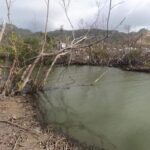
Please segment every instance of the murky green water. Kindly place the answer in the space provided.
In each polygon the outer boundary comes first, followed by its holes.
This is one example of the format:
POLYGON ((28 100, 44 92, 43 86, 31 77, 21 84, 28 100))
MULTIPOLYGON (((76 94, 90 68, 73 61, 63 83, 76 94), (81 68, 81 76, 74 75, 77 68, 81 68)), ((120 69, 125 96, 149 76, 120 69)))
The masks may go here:
POLYGON ((77 139, 83 142, 87 142, 89 144, 95 144, 101 147, 111 150, 150 150, 150 74, 138 73, 121 71, 121 70, 113 68, 90 67, 86 66, 82 67, 78 67, 72 66, 73 67, 65 68, 61 67, 56 69, 51 75, 49 79, 49 82, 45 90, 45 94, 41 93, 40 92, 38 97, 41 108, 43 112, 43 116, 46 122, 53 122, 56 126, 61 128, 65 132, 77 139), (96 79, 100 79, 94 85, 93 84, 96 79), (100 75, 104 74, 104 76, 100 75))

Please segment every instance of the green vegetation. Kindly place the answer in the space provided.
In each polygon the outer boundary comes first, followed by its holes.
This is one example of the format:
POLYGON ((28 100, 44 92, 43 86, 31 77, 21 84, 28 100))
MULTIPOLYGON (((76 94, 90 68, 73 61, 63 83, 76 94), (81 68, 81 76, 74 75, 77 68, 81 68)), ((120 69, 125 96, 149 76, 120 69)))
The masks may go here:
MULTIPOLYGON (((22 36, 16 32, 13 31, 13 32, 3 39, 3 44, 0 45, 0 52, 1 56, 0 57, 2 57, 6 54, 10 54, 9 55, 12 61, 15 56, 21 61, 19 62, 24 62, 29 59, 34 57, 37 56, 42 47, 42 36, 25 36, 27 37, 22 36)), ((57 45, 57 40, 54 39, 54 37, 47 36, 47 42, 45 46, 46 52, 49 52, 54 49, 57 45)))
MULTIPOLYGON (((94 38, 83 41, 78 44, 78 46, 73 49, 69 49, 66 51, 59 52, 61 46, 61 42, 66 44, 71 43, 71 31, 56 31, 48 33, 46 37, 46 42, 44 45, 44 50, 43 52, 44 34, 42 33, 33 33, 25 30, 24 29, 22 33, 20 28, 18 33, 17 28, 13 26, 12 31, 10 28, 6 28, 7 33, 4 37, 1 45, 0 46, 0 55, 2 61, 7 60, 9 54, 10 67, 11 65, 10 73, 4 87, 0 90, 4 91, 5 95, 15 92, 20 92, 25 86, 31 82, 34 90, 43 87, 43 84, 45 84, 49 74, 55 64, 60 64, 67 65, 65 64, 95 65, 99 65, 119 67, 125 69, 132 70, 138 67, 139 68, 145 71, 150 70, 149 66, 150 62, 149 57, 149 52, 144 50, 138 42, 140 33, 131 33, 129 43, 129 35, 115 31, 108 31, 113 34, 111 37, 98 43, 91 46, 84 47, 86 45, 90 43, 94 42, 94 38), (43 71, 44 65, 49 65, 48 69, 44 70, 43 71), (44 74, 44 77, 41 79, 39 74, 44 74), (33 74, 35 75, 33 79, 33 74), (81 45, 83 48, 80 48, 81 45), (59 53, 61 54, 59 57, 59 53), (147 67, 145 70, 145 66, 147 67)), ((105 31, 94 29, 88 35, 96 37, 99 39, 103 38, 105 34, 105 31), (102 33, 103 35, 97 36, 97 32, 98 34, 102 33)), ((77 35, 83 34, 87 30, 76 30, 77 35)))

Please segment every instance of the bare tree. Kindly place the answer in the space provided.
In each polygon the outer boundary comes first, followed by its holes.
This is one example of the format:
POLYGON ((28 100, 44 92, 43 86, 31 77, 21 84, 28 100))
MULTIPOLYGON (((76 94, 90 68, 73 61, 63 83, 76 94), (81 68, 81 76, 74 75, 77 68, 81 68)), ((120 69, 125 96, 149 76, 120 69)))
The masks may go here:
POLYGON ((124 27, 127 33, 128 37, 128 47, 130 47, 130 37, 129 33, 130 35, 131 26, 129 25, 127 25, 124 27))
POLYGON ((75 35, 74 26, 69 16, 68 11, 71 1, 72 0, 61 0, 62 2, 62 6, 64 10, 66 17, 72 29, 72 35, 73 39, 75 39, 75 35))
MULTIPOLYGON (((24 65, 21 69, 23 70, 19 78, 19 79, 15 85, 19 85, 15 91, 12 90, 12 84, 15 78, 16 78, 16 74, 15 74, 17 66, 17 61, 18 61, 17 57, 14 58, 7 81, 5 83, 2 89, 2 92, 4 95, 22 91, 26 86, 28 82, 32 80, 32 75, 36 66, 38 67, 39 67, 38 72, 36 77, 34 81, 34 88, 36 87, 37 91, 38 90, 44 87, 48 79, 48 77, 52 70, 54 66, 60 58, 65 56, 68 55, 72 56, 71 55, 74 50, 81 51, 86 49, 105 40, 105 39, 109 37, 109 24, 111 15, 112 5, 112 0, 109 0, 109 6, 107 20, 107 34, 104 38, 95 40, 90 43, 88 41, 87 43, 83 45, 82 42, 86 40, 88 40, 91 38, 88 38, 88 34, 84 34, 83 36, 79 37, 75 37, 74 28, 74 27, 68 14, 68 10, 70 5, 71 0, 61 0, 62 2, 62 6, 63 6, 66 17, 72 29, 72 36, 73 38, 67 46, 68 47, 62 48, 59 50, 53 49, 55 50, 50 50, 53 52, 47 52, 45 46, 46 48, 47 39, 47 35, 49 18, 50 4, 50 0, 45 0, 46 8, 46 17, 44 33, 44 38, 41 49, 38 54, 38 55, 33 58, 29 59, 33 61, 25 67, 24 65), (53 59, 50 66, 47 68, 46 72, 42 73, 41 66, 43 65, 38 65, 43 62, 44 58, 49 58, 53 59), (39 74, 43 73, 41 74, 43 74, 43 80, 38 84, 37 79, 38 81, 39 74)), ((9 21, 11 20, 10 15, 10 9, 11 3, 12 5, 12 0, 8 1, 9 0, 6 0, 7 4, 8 15, 8 19, 9 21)), ((98 17, 100 12, 99 11, 96 19, 96 21, 98 17)), ((15 50, 15 45, 16 44, 12 43, 14 48, 15 50)), ((98 11, 100 8, 99 3, 98 5, 98 11)))
MULTIPOLYGON (((49 75, 52 70, 53 67, 59 58, 68 54, 71 54, 72 50, 76 49, 80 49, 81 47, 79 46, 81 42, 87 39, 87 36, 85 35, 81 36, 83 37, 75 38, 74 27, 72 23, 70 18, 69 17, 68 13, 68 9, 70 5, 70 1, 68 1, 68 3, 64 0, 62 0, 63 6, 66 16, 66 17, 72 28, 73 40, 72 39, 70 46, 72 47, 68 47, 60 50, 56 55, 50 67, 47 71, 45 75, 44 79, 42 83, 42 88, 45 85, 49 75)), ((109 30, 109 23, 111 10, 112 4, 111 6, 112 2, 111 1, 113 0, 110 0, 109 10, 108 17, 107 26, 107 30, 109 30)), ((88 45, 84 46, 81 48, 86 48, 88 45)), ((108 38, 108 34, 107 36, 104 38, 108 38)), ((45 56, 48 55, 50 54, 45 54, 45 56)), ((55 55, 55 53, 54 53, 51 55, 55 55)), ((99 41, 98 41, 96 42, 101 42, 99 41)))
POLYGON ((5 0, 6 5, 7 9, 7 14, 8 22, 11 23, 11 11, 12 3, 15 1, 11 0, 5 0))
MULTIPOLYGON (((15 51, 15 57, 13 61, 13 64, 12 65, 7 79, 4 83, 1 88, 1 92, 3 96, 4 94, 4 96, 8 94, 8 92, 9 94, 11 90, 10 90, 12 86, 12 82, 14 78, 14 73, 17 67, 16 68, 17 63, 16 46, 14 42, 12 40, 11 43, 12 41, 12 46, 15 51)), ((7 11, 7 15, 8 23, 11 24, 11 18, 10 13, 11 15, 10 11, 11 13, 11 8, 13 1, 11 0, 5 0, 6 4, 7 11)))
POLYGON ((42 46, 42 50, 41 53, 45 52, 44 51, 45 46, 47 41, 47 34, 48 26, 49 18, 50 4, 50 0, 45 0, 46 6, 46 19, 44 33, 44 41, 42 46))
POLYGON ((2 25, 2 27, 0 33, 0 43, 1 43, 5 30, 6 26, 6 22, 4 21, 2 25))

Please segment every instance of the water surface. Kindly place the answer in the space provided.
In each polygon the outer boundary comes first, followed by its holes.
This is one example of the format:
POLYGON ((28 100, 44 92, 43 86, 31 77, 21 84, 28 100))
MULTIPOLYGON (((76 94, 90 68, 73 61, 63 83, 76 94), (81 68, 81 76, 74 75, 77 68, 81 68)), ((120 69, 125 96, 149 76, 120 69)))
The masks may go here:
POLYGON ((80 67, 73 66, 71 67, 59 67, 55 69, 49 78, 49 81, 44 93, 39 93, 38 98, 41 109, 43 113, 43 118, 46 123, 52 123, 63 130, 64 132, 81 141, 82 142, 86 142, 89 144, 94 144, 106 149, 111 150, 150 150, 150 116, 149 118, 150 110, 150 75, 142 73, 128 72, 113 68, 93 67, 86 66, 80 67))

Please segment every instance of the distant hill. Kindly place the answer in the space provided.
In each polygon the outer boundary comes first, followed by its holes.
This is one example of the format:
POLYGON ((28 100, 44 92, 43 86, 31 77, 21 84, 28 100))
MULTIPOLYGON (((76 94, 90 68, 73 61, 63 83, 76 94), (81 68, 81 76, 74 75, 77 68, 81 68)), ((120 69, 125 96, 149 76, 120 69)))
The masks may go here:
MULTIPOLYGON (((14 25, 6 24, 6 28, 5 32, 8 33, 11 31, 13 31, 17 33, 19 35, 25 37, 31 36, 33 34, 30 30, 26 29, 18 28, 18 27, 14 25)), ((2 25, 0 25, 0 30, 2 27, 2 25)))
MULTIPOLYGON (((150 42, 150 31, 149 31, 145 29, 142 29, 138 32, 132 32, 128 35, 127 33, 121 32, 114 30, 109 31, 109 33, 111 36, 107 41, 114 43, 119 43, 123 44, 124 42, 128 42, 130 38, 130 41, 135 41, 137 40, 139 44, 140 38, 143 38, 143 41, 147 41, 144 43, 149 44, 150 42), (148 35, 149 32, 149 37, 148 35), (147 37, 149 38, 146 38, 147 37)), ((17 26, 13 25, 11 25, 7 24, 6 32, 9 32, 11 30, 15 32, 19 35, 23 37, 23 38, 34 37, 40 38, 44 35, 43 34, 42 32, 38 32, 34 33, 31 31, 27 29, 18 28, 17 26)), ((80 30, 75 30, 75 35, 76 37, 80 37, 88 33, 89 36, 92 37, 96 37, 101 38, 105 36, 106 34, 106 30, 96 29, 91 29, 90 31, 86 29, 78 29, 80 30)), ((48 32, 48 36, 51 37, 58 39, 62 39, 66 37, 71 38, 72 38, 72 31, 68 30, 54 30, 56 31, 52 31, 48 32)), ((1 25, 0 27, 1 29, 1 25)))
POLYGON ((143 32, 139 31, 141 32, 141 38, 137 41, 137 45, 138 44, 144 47, 150 47, 150 31, 146 30, 141 31, 143 32))

